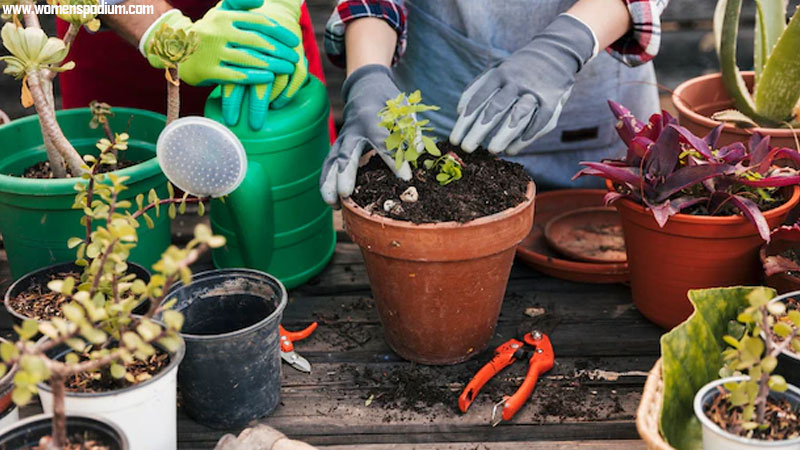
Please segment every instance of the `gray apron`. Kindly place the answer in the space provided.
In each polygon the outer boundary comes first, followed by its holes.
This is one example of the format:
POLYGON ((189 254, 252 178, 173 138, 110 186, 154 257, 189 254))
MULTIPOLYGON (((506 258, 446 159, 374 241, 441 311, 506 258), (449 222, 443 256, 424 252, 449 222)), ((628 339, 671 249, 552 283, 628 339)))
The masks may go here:
MULTIPOLYGON (((567 10, 577 0, 507 0, 490 2, 471 0, 405 0, 408 11, 408 43, 406 53, 394 70, 394 76, 400 91, 411 92, 420 88, 424 103, 441 106, 440 110, 423 113, 435 129, 434 133, 441 139, 447 139, 457 117, 456 106, 462 92, 471 81, 486 69, 496 64, 527 43, 559 14, 567 10)), ((578 162, 585 160, 593 161, 624 155, 624 148, 615 131, 615 121, 606 102, 610 99, 622 103, 640 117, 645 119, 659 110, 658 96, 652 63, 631 69, 602 51, 578 73, 574 89, 561 114, 557 127, 515 156, 505 158, 524 165, 541 190, 559 188, 602 187, 602 180, 588 176, 571 183, 570 179, 579 169, 578 162)))

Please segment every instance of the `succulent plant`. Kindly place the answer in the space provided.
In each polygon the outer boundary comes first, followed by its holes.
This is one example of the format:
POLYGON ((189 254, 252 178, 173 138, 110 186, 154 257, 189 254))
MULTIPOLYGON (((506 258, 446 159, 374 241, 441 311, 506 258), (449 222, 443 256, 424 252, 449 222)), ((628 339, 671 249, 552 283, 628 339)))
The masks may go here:
POLYGON ((6 23, 0 32, 3 44, 12 55, 0 57, 7 65, 3 72, 21 80, 32 71, 43 69, 47 69, 58 72, 72 69, 74 65, 73 61, 60 65, 67 55, 68 49, 64 42, 60 39, 47 36, 42 29, 29 27, 25 28, 12 23, 6 23))
POLYGON ((199 39, 193 31, 188 33, 182 29, 174 29, 164 22, 154 34, 150 44, 150 53, 154 54, 160 58, 166 68, 177 68, 178 64, 184 61, 195 52, 199 44, 199 39))

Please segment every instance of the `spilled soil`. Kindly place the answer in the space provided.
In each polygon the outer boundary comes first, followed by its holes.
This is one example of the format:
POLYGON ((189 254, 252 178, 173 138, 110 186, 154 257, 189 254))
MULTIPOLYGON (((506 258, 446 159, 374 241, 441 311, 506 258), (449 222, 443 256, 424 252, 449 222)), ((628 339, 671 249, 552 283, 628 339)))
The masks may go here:
POLYGON ((400 220, 422 223, 456 221, 461 223, 497 213, 522 203, 526 198, 525 194, 530 178, 521 165, 500 159, 480 148, 472 153, 466 153, 446 142, 437 144, 443 154, 453 152, 462 162, 462 178, 442 186, 436 179, 438 169, 424 170, 423 161, 436 158, 426 154, 420 157, 412 178, 407 182, 397 178, 380 157, 372 157, 367 164, 359 169, 354 192, 351 198, 360 206, 373 213, 400 220), (418 201, 403 201, 400 196, 413 186, 418 194, 418 201), (396 202, 397 206, 386 212, 385 205, 387 201, 396 202))

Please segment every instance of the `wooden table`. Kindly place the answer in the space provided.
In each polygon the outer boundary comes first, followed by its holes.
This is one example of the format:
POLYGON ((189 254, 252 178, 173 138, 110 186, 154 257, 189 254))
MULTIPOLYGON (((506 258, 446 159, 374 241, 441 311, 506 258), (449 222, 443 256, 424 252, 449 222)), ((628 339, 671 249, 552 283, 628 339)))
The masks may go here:
MULTIPOLYGON (((402 360, 387 347, 370 293, 368 280, 359 250, 340 231, 335 256, 326 270, 310 283, 291 292, 282 323, 290 329, 299 329, 316 319, 321 325, 311 337, 298 343, 295 348, 313 364, 312 374, 305 374, 283 364, 281 405, 265 422, 290 436, 324 448, 379 450, 441 450, 644 449, 644 443, 638 439, 633 420, 647 372, 658 358, 660 329, 644 319, 632 305, 628 287, 620 285, 595 285, 567 282, 545 276, 515 261, 495 336, 488 349, 469 362, 449 367, 422 367, 402 360), (476 370, 490 358, 494 347, 531 326, 537 320, 525 314, 539 314, 541 307, 558 323, 550 333, 556 356, 555 368, 541 379, 531 399, 512 421, 492 428, 489 423, 492 406, 506 394, 512 394, 523 379, 527 364, 519 361, 487 385, 466 415, 457 410, 457 397, 476 370)), ((213 430, 198 424, 179 412, 179 448, 184 449, 210 449, 225 432, 237 433, 241 430, 213 430)), ((0 280, 8 280, 8 268, 0 251, 0 280)), ((195 270, 210 268, 208 257, 195 270)), ((186 234, 178 229, 175 240, 183 240, 186 234)), ((27 407, 24 414, 36 413, 36 407, 27 407)))

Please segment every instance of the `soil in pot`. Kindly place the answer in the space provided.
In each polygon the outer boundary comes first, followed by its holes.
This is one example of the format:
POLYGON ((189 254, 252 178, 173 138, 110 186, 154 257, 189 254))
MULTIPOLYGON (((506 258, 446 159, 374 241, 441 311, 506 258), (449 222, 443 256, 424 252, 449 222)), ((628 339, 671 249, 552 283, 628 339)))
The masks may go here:
MULTIPOLYGON (((66 450, 127 450, 129 446, 126 438, 117 426, 89 417, 67 415, 67 437, 69 444, 62 449, 66 450)), ((52 416, 46 415, 36 415, 23 420, 17 424, 6 429, 0 437, 0 450, 37 450, 41 439, 49 439, 51 432, 51 424, 52 416)))
POLYGON ((800 434, 800 409, 794 408, 787 399, 777 399, 770 396, 767 400, 765 420, 770 426, 764 430, 757 428, 753 430, 747 430, 739 425, 744 421, 741 417, 743 407, 732 407, 730 401, 730 393, 723 390, 720 394, 715 396, 710 405, 705 409, 705 413, 708 418, 726 432, 745 438, 769 441, 778 441, 798 438, 800 434))
MULTIPOLYGON (((54 292, 49 290, 46 285, 32 284, 27 289, 9 300, 9 306, 15 311, 29 318, 37 320, 48 320, 54 317, 63 317, 62 308, 64 304, 70 302, 68 298, 62 294, 54 292)), ((76 271, 65 271, 62 272, 50 274, 50 280, 63 279, 70 277, 77 280, 80 279, 81 274, 76 271)))
POLYGON ((367 164, 359 169, 352 200, 367 211, 394 219, 422 223, 457 221, 462 223, 509 209, 525 201, 527 186, 531 179, 522 165, 500 159, 480 148, 472 153, 467 153, 445 141, 436 143, 443 155, 451 151, 462 163, 462 178, 443 186, 436 180, 437 169, 424 170, 423 161, 436 158, 427 154, 420 156, 417 169, 413 169, 413 178, 407 182, 397 178, 381 158, 371 158, 367 164), (413 186, 417 190, 418 198, 416 202, 402 201, 401 195, 413 186), (390 200, 400 205, 385 211, 384 204, 390 200))
MULTIPOLYGON (((101 371, 77 373, 67 378, 65 385, 68 392, 92 393, 116 391, 148 380, 152 378, 168 366, 170 362, 169 354, 156 346, 156 352, 145 361, 137 359, 131 364, 126 364, 126 374, 124 378, 118 379, 112 377, 109 369, 104 367, 101 371)), ((77 356, 82 360, 88 360, 88 353, 85 352, 77 356)))
MULTIPOLYGON (((86 439, 80 435, 74 435, 76 436, 68 437, 69 443, 61 448, 64 450, 111 450, 109 446, 104 444, 99 441, 91 439, 86 439)), ((19 450, 38 450, 43 447, 37 445, 32 447, 26 447, 19 450)))
MULTIPOLYGON (((25 169, 21 176, 22 178, 37 179, 53 179, 54 177, 49 161, 41 161, 25 169)), ((107 173, 131 167, 143 161, 133 161, 121 159, 116 165, 101 165, 98 171, 100 173, 107 173)), ((66 178, 71 178, 74 176, 68 171, 66 178)), ((17 176, 14 174, 8 174, 11 176, 17 176)), ((120 155, 121 158, 124 156, 120 155)))

